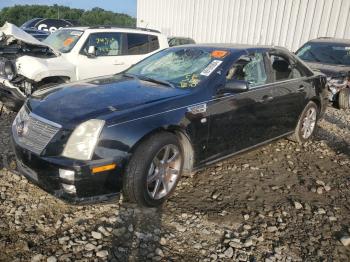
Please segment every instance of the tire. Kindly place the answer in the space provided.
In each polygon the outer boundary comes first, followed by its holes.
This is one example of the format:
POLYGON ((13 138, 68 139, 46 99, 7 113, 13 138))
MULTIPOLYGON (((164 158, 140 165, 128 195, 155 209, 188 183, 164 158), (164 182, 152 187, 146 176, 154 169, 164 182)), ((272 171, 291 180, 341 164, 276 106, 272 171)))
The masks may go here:
POLYGON ((139 206, 152 207, 156 207, 162 205, 167 198, 173 193, 179 180, 180 179, 183 167, 183 152, 176 136, 170 133, 162 132, 151 136, 137 147, 128 164, 123 179, 123 195, 126 201, 137 203, 139 206), (164 159, 168 159, 168 161, 174 159, 174 162, 165 163, 164 159), (169 154, 167 158, 165 153, 168 149, 169 154))
POLYGON ((306 106, 300 116, 295 130, 294 133, 290 138, 293 141, 302 144, 304 143, 311 138, 316 128, 317 121, 319 116, 319 109, 317 105, 314 102, 310 101, 306 106), (305 129, 306 127, 308 130, 307 132, 305 129))
POLYGON ((349 109, 350 107, 350 88, 344 88, 339 91, 338 100, 339 109, 349 109))

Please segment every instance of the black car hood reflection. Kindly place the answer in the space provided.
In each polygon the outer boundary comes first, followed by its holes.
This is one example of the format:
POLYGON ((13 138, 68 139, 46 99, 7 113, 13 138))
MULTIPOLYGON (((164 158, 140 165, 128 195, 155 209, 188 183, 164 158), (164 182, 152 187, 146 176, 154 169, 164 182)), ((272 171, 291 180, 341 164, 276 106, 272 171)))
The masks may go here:
POLYGON ((64 125, 73 125, 88 119, 94 118, 111 113, 116 113, 141 106, 181 95, 188 92, 183 90, 162 85, 133 78, 117 75, 112 77, 98 78, 85 82, 78 82, 74 84, 69 84, 37 92, 32 98, 28 100, 28 105, 33 113, 54 122, 64 125))

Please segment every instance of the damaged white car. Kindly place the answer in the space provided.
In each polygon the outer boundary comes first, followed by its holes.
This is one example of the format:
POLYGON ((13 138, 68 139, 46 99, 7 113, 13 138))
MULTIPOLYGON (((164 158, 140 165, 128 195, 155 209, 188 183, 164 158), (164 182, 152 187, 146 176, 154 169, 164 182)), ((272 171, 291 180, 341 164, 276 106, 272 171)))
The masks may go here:
POLYGON ((99 76, 115 74, 125 70, 146 57, 160 50, 168 47, 167 37, 154 30, 144 29, 119 28, 106 26, 102 27, 76 27, 60 29, 41 42, 14 25, 6 22, 0 30, 0 100, 8 109, 17 110, 21 106, 27 97, 37 90, 55 85, 99 76))

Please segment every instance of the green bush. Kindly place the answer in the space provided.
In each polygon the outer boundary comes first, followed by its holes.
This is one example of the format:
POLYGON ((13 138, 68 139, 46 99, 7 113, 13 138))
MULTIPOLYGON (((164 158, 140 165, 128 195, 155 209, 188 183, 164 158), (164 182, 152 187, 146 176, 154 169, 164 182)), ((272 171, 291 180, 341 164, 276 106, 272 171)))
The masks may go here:
POLYGON ((52 5, 54 6, 38 5, 16 5, 12 7, 6 7, 0 10, 0 27, 7 21, 16 25, 21 26, 25 22, 33 18, 56 18, 76 20, 81 25, 87 25, 91 26, 96 25, 108 25, 131 26, 136 26, 136 19, 126 14, 116 13, 99 8, 94 8, 91 10, 87 10, 72 8, 64 6, 52 5))

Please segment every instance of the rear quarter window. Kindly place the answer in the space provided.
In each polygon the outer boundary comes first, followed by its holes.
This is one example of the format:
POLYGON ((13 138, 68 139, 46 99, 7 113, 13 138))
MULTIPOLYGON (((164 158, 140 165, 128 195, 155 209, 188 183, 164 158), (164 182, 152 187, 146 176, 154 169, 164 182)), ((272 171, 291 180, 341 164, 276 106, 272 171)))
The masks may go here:
POLYGON ((142 34, 138 34, 128 33, 127 36, 127 45, 128 43, 127 54, 130 55, 140 55, 149 53, 159 49, 159 41, 157 36, 142 34))

